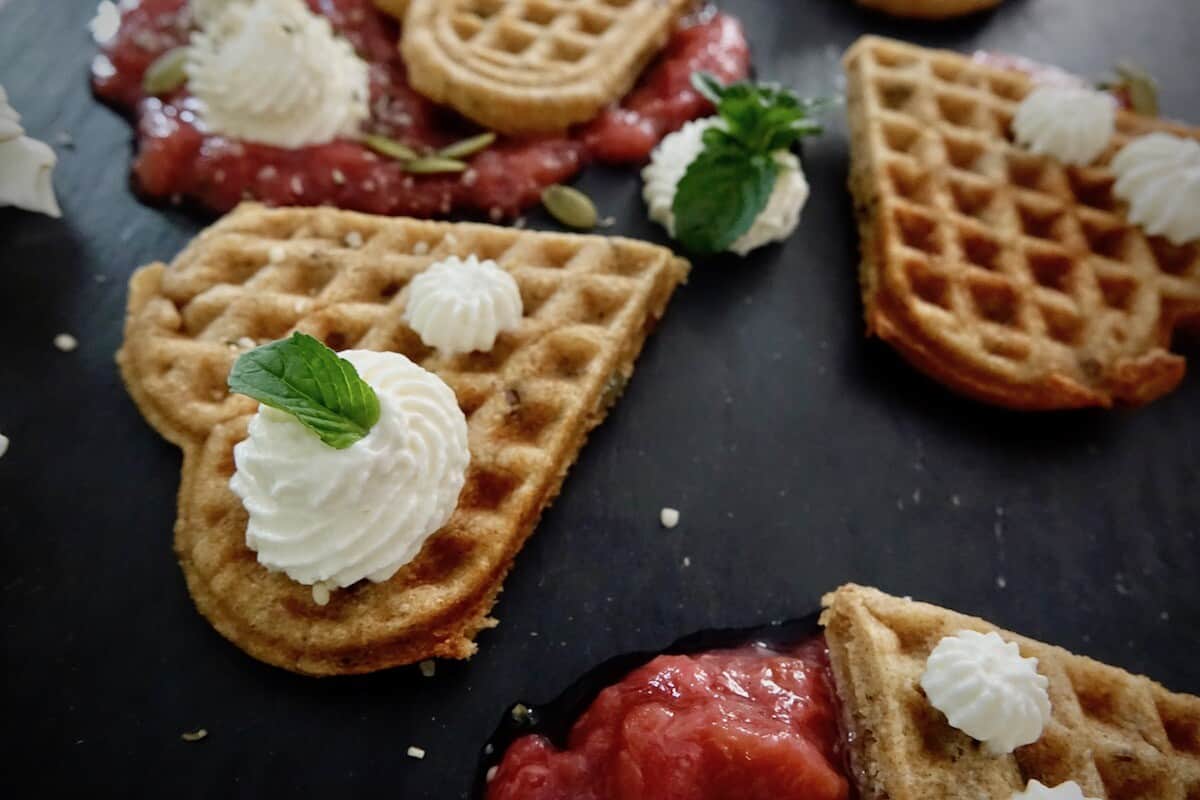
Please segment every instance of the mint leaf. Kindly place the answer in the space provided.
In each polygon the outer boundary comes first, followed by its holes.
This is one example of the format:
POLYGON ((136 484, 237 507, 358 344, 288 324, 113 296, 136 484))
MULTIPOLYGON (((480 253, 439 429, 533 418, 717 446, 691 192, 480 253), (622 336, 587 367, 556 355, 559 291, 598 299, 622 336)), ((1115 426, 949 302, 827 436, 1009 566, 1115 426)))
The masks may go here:
POLYGON ((753 152, 766 152, 789 148, 804 136, 821 133, 821 125, 812 117, 824 107, 826 101, 818 99, 801 100, 794 92, 778 85, 741 82, 724 87, 712 74, 702 73, 693 74, 692 81, 694 89, 716 104, 718 113, 724 121, 729 135, 753 152))
POLYGON ((804 136, 819 133, 822 129, 813 116, 825 101, 801 100, 791 91, 777 85, 742 82, 726 86, 709 73, 698 72, 692 75, 692 86, 704 97, 715 103, 723 124, 706 130, 703 136, 704 150, 690 165, 677 187, 673 207, 676 237, 687 249, 700 253, 712 253, 726 249, 749 229, 770 200, 779 172, 773 153, 791 148, 804 136))
POLYGON ((678 185, 673 205, 676 238, 688 249, 700 253, 713 253, 723 251, 750 229, 772 194, 778 173, 778 167, 771 155, 751 153, 731 140, 722 141, 714 137, 715 145, 706 135, 706 148, 691 164, 678 185))
POLYGON ((290 339, 280 340, 244 353, 235 363, 227 380, 231 391, 251 397, 266 405, 291 414, 326 444, 336 449, 345 449, 366 435, 379 418, 380 410, 378 398, 371 386, 360 377, 353 365, 313 337, 297 332, 290 339))

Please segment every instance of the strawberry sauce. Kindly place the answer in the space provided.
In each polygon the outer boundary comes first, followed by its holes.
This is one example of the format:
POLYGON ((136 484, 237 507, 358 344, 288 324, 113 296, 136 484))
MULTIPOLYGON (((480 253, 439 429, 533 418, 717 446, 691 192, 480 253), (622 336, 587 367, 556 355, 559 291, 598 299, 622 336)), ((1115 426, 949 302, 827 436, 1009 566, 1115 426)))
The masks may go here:
POLYGON ((573 727, 565 751, 540 736, 518 739, 508 750, 488 786, 487 800, 840 800, 851 796, 825 643, 821 637, 784 652, 756 646, 691 655, 660 656, 601 693, 573 727))
MULTIPOLYGON (((644 161, 660 139, 689 120, 712 113, 712 107, 689 86, 691 72, 704 69, 729 82, 748 75, 749 50, 740 22, 719 13, 703 13, 683 23, 635 88, 619 105, 607 109, 596 119, 565 134, 503 140, 469 159, 469 168, 461 174, 419 176, 405 173, 400 165, 350 139, 292 150, 231 139, 203 131, 198 125, 195 101, 184 87, 164 97, 147 97, 142 90, 143 73, 158 56, 186 42, 193 25, 186 0, 144 0, 122 4, 122 23, 118 34, 93 61, 93 88, 98 97, 136 119, 138 150, 132 168, 136 188, 149 199, 195 202, 221 214, 248 198, 274 205, 328 205, 380 214, 431 217, 463 211, 487 214, 496 220, 515 216, 538 201, 543 187, 569 179, 591 161, 628 165, 644 161)), ((314 11, 326 15, 370 65, 371 109, 368 131, 401 141, 421 151, 429 151, 479 132, 470 122, 418 95, 408 84, 397 46, 399 26, 365 0, 307 0, 314 11)))

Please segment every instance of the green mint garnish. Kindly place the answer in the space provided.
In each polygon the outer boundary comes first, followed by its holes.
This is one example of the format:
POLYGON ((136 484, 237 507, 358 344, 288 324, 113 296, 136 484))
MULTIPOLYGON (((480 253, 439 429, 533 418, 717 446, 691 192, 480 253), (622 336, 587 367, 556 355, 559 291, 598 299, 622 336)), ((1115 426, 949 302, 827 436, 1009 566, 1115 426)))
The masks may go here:
POLYGON ((246 352, 237 359, 227 380, 231 391, 254 398, 263 404, 290 414, 312 431, 326 444, 336 449, 345 449, 365 436, 380 417, 379 401, 372 387, 359 376, 354 366, 313 337, 297 332, 289 339, 280 340, 246 352))
POLYGON ((704 150, 691 164, 678 185, 673 204, 676 237, 685 248, 702 254, 723 251, 748 231, 771 197, 779 170, 772 153, 789 149, 803 137, 820 133, 822 127, 811 117, 824 103, 819 100, 802 100, 791 91, 775 85, 744 82, 725 86, 708 73, 694 73, 691 82, 697 91, 715 104, 725 126, 710 128, 704 132, 704 150))

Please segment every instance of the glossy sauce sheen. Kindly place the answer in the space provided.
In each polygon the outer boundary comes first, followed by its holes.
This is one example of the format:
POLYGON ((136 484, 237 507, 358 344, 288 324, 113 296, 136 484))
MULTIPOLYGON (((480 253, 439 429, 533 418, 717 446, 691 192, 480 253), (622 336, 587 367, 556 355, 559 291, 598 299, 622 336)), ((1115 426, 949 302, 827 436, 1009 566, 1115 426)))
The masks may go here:
POLYGON ((601 693, 571 730, 567 750, 559 750, 543 737, 527 736, 511 745, 488 787, 487 800, 844 800, 849 797, 845 755, 824 640, 819 638, 783 651, 756 646, 691 655, 660 656, 601 693))
MULTIPOLYGON (((538 202, 542 188, 570 178, 591 160, 617 164, 642 162, 661 138, 689 120, 712 112, 712 106, 689 87, 691 73, 708 70, 727 82, 743 78, 749 73, 749 49, 740 24, 728 16, 709 12, 689 20, 678 29, 659 58, 642 77, 637 87, 618 105, 568 134, 502 141, 470 159, 469 170, 460 174, 424 176, 407 175, 399 165, 348 139, 292 150, 243 142, 205 133, 197 125, 194 100, 184 88, 162 98, 144 96, 141 88, 144 71, 160 54, 187 42, 191 22, 186 0, 144 0, 123 5, 122 28, 93 63, 93 87, 98 97, 136 117, 139 148, 133 167, 135 185, 150 198, 195 201, 217 212, 226 212, 243 199, 255 199, 276 205, 330 205, 372 213, 429 217, 464 210, 488 213, 496 219, 513 215, 538 202)), ((407 83, 405 68, 397 50, 398 26, 366 0, 307 0, 314 10, 327 16, 370 65, 371 107, 369 130, 424 150, 443 146, 478 132, 468 122, 417 94, 407 83)))

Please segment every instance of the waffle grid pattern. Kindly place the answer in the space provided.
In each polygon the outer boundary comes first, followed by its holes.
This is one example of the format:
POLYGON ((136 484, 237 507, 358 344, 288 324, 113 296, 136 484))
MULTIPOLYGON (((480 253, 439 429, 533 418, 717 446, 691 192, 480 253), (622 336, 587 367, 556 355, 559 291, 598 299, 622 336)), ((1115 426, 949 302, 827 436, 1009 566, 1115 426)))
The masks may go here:
POLYGON ((673 25, 691 0, 412 0, 405 15, 401 47, 414 87, 436 101, 448 103, 483 125, 506 134, 559 130, 594 117, 601 108, 627 92, 649 59, 665 44, 673 25))
POLYGON ((1054 380, 1076 385, 1072 398, 1051 397, 1051 403, 1107 404, 1109 390, 1124 402, 1141 402, 1172 387, 1182 374, 1182 362, 1168 371, 1167 384, 1124 385, 1122 371, 1151 355, 1164 366, 1176 359, 1165 351, 1175 325, 1200 325, 1200 244, 1178 247, 1129 225, 1111 189, 1115 179, 1106 164, 1133 137, 1156 128, 1182 132, 1175 126, 1121 112, 1116 135, 1097 165, 1077 169, 1025 151, 1011 142, 1011 118, 1032 84, 1025 75, 987 68, 959 55, 866 36, 847 53, 855 162, 852 181, 864 230, 864 281, 869 303, 876 299, 901 321, 890 321, 946 361, 958 362, 1004 388, 1054 380))
POLYGON ((1001 630, 984 621, 929 605, 892 597, 872 589, 848 585, 827 597, 825 623, 840 694, 851 709, 857 741, 869 751, 858 755, 877 766, 865 776, 864 800, 960 800, 1008 796, 1034 778, 1051 787, 1073 779, 1087 796, 1108 800, 1193 800, 1200 795, 1200 698, 1172 693, 1150 679, 1001 630), (1012 757, 994 758, 966 736, 950 727, 943 716, 929 705, 918 683, 928 655, 942 637, 964 629, 997 632, 1039 660, 1039 671, 1049 679, 1053 719, 1037 743, 1018 749, 1012 757))
MULTIPOLYGON (((646 334, 686 272, 686 264, 663 248, 629 240, 526 232, 489 226, 387 219, 331 210, 269 210, 246 204, 195 240, 170 267, 152 266, 135 275, 124 347, 119 357, 128 387, 150 423, 186 451, 176 544, 193 590, 212 593, 206 613, 231 638, 260 658, 302 671, 338 671, 377 668, 370 651, 381 640, 413 643, 444 612, 495 590, 517 550, 560 485, 584 438, 622 388, 646 334), (467 418, 472 461, 457 512, 419 558, 384 585, 360 585, 336 592, 326 614, 317 614, 306 589, 260 568, 244 545, 245 514, 226 484, 233 471, 232 446, 242 438, 255 402, 228 393, 224 381, 235 358, 246 348, 291 334, 298 329, 336 348, 400 352, 443 378, 454 391, 467 418), (526 311, 519 329, 501 334, 493 351, 448 357, 431 350, 402 322, 407 283, 437 258, 473 254, 494 259, 517 279, 526 311), (282 607, 294 610, 286 622, 277 618, 282 607)), ((387 656, 385 666, 437 655, 465 657, 473 650, 469 637, 401 657, 387 656)), ((471 624, 482 626, 486 607, 471 624)))

